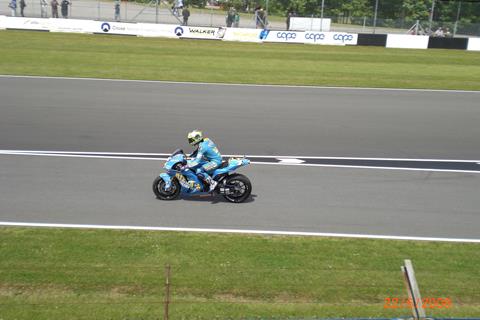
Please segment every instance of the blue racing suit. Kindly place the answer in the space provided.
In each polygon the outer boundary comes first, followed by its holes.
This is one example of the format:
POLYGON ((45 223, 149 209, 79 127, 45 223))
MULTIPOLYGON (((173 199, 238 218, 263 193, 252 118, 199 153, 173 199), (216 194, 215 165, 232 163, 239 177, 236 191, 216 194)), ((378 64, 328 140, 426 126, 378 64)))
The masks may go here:
POLYGON ((191 155, 196 157, 188 163, 188 167, 192 169, 198 167, 196 171, 196 175, 200 175, 207 181, 212 178, 208 175, 222 164, 222 157, 218 149, 213 141, 208 138, 204 138, 202 142, 200 142, 197 150, 191 155))

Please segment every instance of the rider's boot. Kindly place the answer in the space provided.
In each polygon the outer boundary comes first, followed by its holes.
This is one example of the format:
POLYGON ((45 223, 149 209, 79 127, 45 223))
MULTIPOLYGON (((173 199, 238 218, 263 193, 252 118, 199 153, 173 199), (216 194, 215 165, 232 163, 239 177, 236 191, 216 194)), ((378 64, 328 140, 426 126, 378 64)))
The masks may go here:
POLYGON ((210 192, 214 191, 218 183, 218 182, 213 179, 213 178, 209 176, 205 178, 206 182, 210 185, 209 189, 209 193, 210 192))

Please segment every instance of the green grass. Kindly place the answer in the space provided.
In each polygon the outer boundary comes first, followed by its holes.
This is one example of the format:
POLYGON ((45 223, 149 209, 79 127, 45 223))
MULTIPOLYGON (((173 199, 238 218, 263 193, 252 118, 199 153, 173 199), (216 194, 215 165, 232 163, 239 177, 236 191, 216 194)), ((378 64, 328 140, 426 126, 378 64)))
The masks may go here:
POLYGON ((393 317, 410 315, 409 309, 383 309, 385 297, 406 297, 400 267, 405 259, 412 259, 423 297, 450 297, 453 301, 453 308, 428 310, 427 314, 433 316, 473 317, 480 315, 480 251, 478 245, 403 241, 232 235, 120 231, 93 231, 21 228, 0 228, 0 319, 160 319, 163 314, 164 284, 164 266, 169 263, 172 268, 172 290, 171 319, 211 319, 218 318, 241 319, 259 317, 267 318, 360 317, 393 317))
POLYGON ((144 38, 113 36, 44 33, 21 31, 0 31, 0 74, 84 77, 233 83, 304 85, 409 88, 456 89, 480 90, 480 53, 454 50, 415 50, 378 48, 275 44, 261 44, 151 38, 144 38))

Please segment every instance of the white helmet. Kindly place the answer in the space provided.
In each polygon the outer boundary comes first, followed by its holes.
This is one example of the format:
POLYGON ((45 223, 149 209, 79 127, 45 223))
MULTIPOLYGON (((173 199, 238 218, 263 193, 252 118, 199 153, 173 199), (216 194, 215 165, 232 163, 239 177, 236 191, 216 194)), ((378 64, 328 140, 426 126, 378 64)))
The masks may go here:
POLYGON ((189 132, 187 136, 189 144, 193 145, 194 146, 201 142, 203 140, 203 136, 201 131, 197 130, 192 130, 194 131, 189 132))

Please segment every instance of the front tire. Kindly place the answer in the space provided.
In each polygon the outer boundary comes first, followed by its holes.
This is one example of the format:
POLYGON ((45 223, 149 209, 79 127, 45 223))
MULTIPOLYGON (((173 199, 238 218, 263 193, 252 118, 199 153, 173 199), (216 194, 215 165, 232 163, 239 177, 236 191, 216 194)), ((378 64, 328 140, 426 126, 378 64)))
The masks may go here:
POLYGON ((252 190, 252 186, 250 180, 246 176, 239 174, 235 174, 226 178, 226 186, 233 186, 235 190, 233 194, 228 195, 224 195, 224 198, 230 202, 236 203, 240 203, 245 201, 250 195, 252 190))
POLYGON ((152 187, 154 193, 157 198, 157 199, 164 200, 173 200, 178 198, 180 194, 181 188, 179 183, 177 179, 172 179, 171 184, 171 188, 167 190, 165 187, 166 185, 165 181, 160 177, 157 177, 154 181, 152 187))

